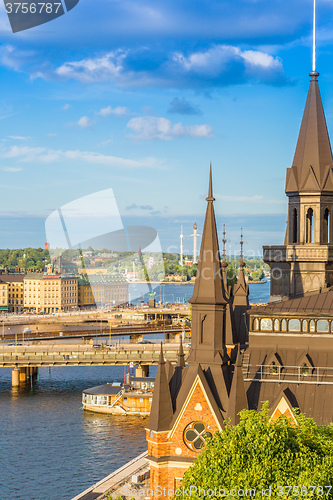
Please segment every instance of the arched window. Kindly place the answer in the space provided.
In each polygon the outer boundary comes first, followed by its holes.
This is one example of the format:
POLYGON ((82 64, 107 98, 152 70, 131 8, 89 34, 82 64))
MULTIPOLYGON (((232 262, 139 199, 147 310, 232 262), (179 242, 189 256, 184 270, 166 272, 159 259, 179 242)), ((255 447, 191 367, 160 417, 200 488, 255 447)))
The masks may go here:
POLYGON ((310 208, 307 210, 306 219, 306 243, 310 243, 314 242, 314 213, 312 208, 310 208))
POLYGON ((292 213, 292 243, 298 243, 298 218, 297 209, 295 208, 293 208, 292 213))
POLYGON ((328 208, 326 208, 324 212, 323 227, 323 243, 330 243, 330 212, 328 208))

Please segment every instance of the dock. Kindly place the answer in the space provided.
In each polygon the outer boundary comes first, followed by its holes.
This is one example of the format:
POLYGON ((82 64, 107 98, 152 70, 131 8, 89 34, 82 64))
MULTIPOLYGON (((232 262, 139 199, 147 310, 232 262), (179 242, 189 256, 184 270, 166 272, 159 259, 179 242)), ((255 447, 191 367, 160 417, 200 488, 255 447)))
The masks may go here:
POLYGON ((137 498, 143 498, 142 493, 139 497, 139 490, 146 489, 149 487, 149 467, 147 459, 148 453, 147 451, 144 452, 126 464, 92 486, 73 498, 72 500, 102 500, 108 494, 114 498, 121 496, 125 497, 124 492, 124 487, 128 486, 131 490, 131 498, 135 498, 136 494, 132 494, 133 490, 137 490, 138 493, 137 498), (139 481, 142 475, 144 478, 140 483, 139 481))

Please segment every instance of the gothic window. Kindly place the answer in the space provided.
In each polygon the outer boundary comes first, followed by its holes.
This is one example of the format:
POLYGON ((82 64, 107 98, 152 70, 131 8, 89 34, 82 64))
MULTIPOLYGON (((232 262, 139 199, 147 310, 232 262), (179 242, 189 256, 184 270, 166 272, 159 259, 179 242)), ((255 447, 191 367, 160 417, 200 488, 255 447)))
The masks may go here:
POLYGON ((307 210, 306 219, 306 243, 310 243, 314 242, 314 213, 312 208, 310 208, 307 210))
POLYGON ((273 324, 272 319, 268 318, 263 318, 261 321, 261 330, 267 330, 271 331, 273 328, 273 324))
POLYGON ((286 331, 287 329, 287 322, 284 318, 281 323, 281 329, 282 331, 286 331))
POLYGON ((312 320, 310 322, 310 332, 315 332, 315 322, 316 321, 312 320))
POLYGON ((192 422, 185 428, 184 433, 184 441, 186 445, 189 449, 193 451, 198 452, 206 445, 206 440, 213 437, 211 432, 209 426, 202 422, 192 422))
POLYGON ((307 332, 307 322, 308 321, 304 320, 302 322, 302 330, 303 332, 307 332))
POLYGON ((294 208, 292 210, 292 243, 298 243, 298 217, 297 210, 298 209, 294 208))
POLYGON ((279 321, 280 320, 276 319, 274 321, 274 331, 278 331, 280 330, 279 325, 279 321))
POLYGON ((326 208, 324 212, 323 225, 323 243, 330 243, 330 212, 328 208, 326 208))

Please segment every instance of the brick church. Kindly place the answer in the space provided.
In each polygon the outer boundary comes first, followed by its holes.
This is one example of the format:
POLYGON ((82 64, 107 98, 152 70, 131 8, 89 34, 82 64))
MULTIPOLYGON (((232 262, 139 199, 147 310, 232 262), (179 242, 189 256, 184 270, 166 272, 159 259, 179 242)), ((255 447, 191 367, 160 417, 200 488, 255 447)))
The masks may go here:
POLYGON ((248 287, 244 275, 244 265, 242 251, 238 281, 232 290, 227 286, 225 253, 220 257, 213 201, 212 173, 210 175, 206 214, 194 292, 190 302, 192 306, 192 342, 189 356, 186 361, 181 346, 176 367, 164 360, 162 347, 158 366, 150 418, 147 428, 148 453, 151 475, 151 490, 156 491, 156 487, 174 490, 180 485, 184 473, 196 458, 216 429, 223 430, 224 421, 230 419, 233 424, 239 423, 239 411, 246 408, 259 409, 264 401, 268 401, 273 420, 283 414, 294 419, 293 408, 297 408, 320 424, 327 424, 333 421, 333 234, 331 219, 333 207, 333 158, 318 83, 318 72, 312 71, 309 91, 292 167, 287 170, 286 193, 289 200, 287 232, 284 245, 264 248, 264 259, 271 267, 271 301, 265 306, 249 308, 248 287))

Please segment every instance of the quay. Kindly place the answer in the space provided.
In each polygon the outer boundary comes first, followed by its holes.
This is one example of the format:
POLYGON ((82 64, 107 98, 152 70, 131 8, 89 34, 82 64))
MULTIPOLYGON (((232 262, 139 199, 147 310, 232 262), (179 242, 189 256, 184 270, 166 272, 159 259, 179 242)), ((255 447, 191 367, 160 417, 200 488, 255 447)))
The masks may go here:
POLYGON ((110 495, 113 499, 124 495, 123 491, 125 487, 130 488, 131 492, 131 498, 144 498, 140 494, 140 490, 149 488, 149 480, 150 474, 149 465, 147 459, 148 453, 146 450, 145 452, 93 485, 80 494, 74 497, 72 500, 101 500, 107 498, 106 495, 110 495), (133 494, 135 489, 138 494, 133 494))

